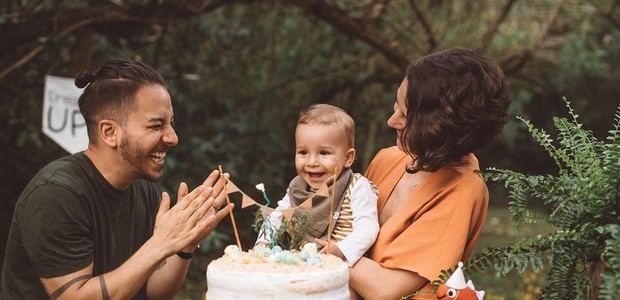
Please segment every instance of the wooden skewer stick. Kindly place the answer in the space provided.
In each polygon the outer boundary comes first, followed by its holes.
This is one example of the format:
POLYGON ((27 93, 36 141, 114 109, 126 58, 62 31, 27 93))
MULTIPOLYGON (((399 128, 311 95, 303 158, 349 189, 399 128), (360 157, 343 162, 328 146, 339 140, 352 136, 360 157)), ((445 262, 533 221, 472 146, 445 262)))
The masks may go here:
POLYGON ((331 249, 330 245, 331 239, 331 233, 333 229, 333 221, 334 207, 336 188, 336 182, 338 175, 338 170, 339 169, 335 168, 335 173, 332 186, 332 191, 330 207, 329 220, 328 226, 327 243, 327 254, 331 254, 331 249))
POLYGON ((242 248, 234 216, 232 208, 230 205, 231 202, 226 189, 227 185, 227 179, 224 175, 221 165, 218 165, 218 169, 220 174, 221 179, 225 181, 223 181, 224 187, 223 185, 223 190, 227 204, 227 208, 229 209, 229 213, 231 218, 232 226, 233 224, 233 229, 235 236, 238 248, 242 251, 242 248))

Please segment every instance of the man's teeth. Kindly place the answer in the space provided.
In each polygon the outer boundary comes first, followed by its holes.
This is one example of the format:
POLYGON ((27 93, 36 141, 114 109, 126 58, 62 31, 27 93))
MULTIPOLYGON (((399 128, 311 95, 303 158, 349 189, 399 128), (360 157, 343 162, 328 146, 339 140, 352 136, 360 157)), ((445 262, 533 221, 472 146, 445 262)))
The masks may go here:
POLYGON ((153 152, 149 155, 152 157, 159 159, 164 159, 166 155, 166 153, 164 152, 153 152))

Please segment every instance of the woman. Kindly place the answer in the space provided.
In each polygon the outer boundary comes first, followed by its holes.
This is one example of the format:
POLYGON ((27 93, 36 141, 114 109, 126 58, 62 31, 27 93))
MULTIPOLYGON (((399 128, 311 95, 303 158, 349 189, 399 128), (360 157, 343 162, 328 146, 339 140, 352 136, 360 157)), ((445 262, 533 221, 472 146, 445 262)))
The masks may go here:
POLYGON ((425 56, 411 63, 399 88, 393 114, 386 123, 397 131, 397 146, 381 150, 371 163, 365 175, 379 187, 378 207, 380 231, 369 258, 363 257, 350 271, 350 284, 353 299, 359 296, 365 299, 396 299, 416 293, 412 298, 432 298, 430 281, 437 279, 442 270, 452 268, 460 261, 465 261, 471 254, 482 229, 488 206, 488 190, 480 175, 478 161, 472 152, 484 146, 499 133, 506 122, 509 103, 509 87, 500 68, 493 60, 466 49, 451 49, 425 56))

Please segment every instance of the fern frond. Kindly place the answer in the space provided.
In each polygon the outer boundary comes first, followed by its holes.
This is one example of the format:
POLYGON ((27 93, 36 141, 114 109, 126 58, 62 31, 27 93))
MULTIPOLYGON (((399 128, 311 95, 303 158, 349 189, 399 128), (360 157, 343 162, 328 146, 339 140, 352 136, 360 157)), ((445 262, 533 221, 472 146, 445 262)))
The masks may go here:
POLYGON ((583 129, 581 124, 577 123, 572 123, 563 118, 553 118, 555 126, 558 131, 558 142, 561 147, 558 147, 556 151, 559 159, 564 163, 569 172, 576 176, 586 177, 600 166, 600 160, 604 157, 600 156, 604 149, 604 143, 597 141, 592 132, 587 130, 583 129))
POLYGON ((503 257, 503 254, 510 248, 507 246, 500 247, 491 247, 486 249, 481 253, 472 258, 470 258, 464 266, 463 270, 468 270, 470 274, 473 273, 477 273, 485 271, 492 266, 503 257))
POLYGON ((553 143, 553 139, 551 139, 550 135, 546 133, 543 129, 538 129, 533 126, 530 121, 518 116, 516 117, 525 124, 533 138, 543 147, 554 161, 560 170, 562 169, 562 165, 558 157, 557 150, 553 143))
POLYGON ((576 265, 576 262, 570 253, 570 249, 558 248, 554 251, 554 256, 553 263, 548 274, 546 286, 542 289, 541 299, 576 299, 575 291, 573 290, 574 284, 573 276, 576 265))
POLYGON ((547 282, 542 293, 542 299, 585 299, 598 292, 599 297, 605 299, 620 299, 620 119, 620 105, 616 113, 613 127, 609 132, 606 143, 597 140, 591 131, 585 130, 578 121, 578 116, 565 98, 571 119, 553 118, 558 135, 556 144, 544 130, 537 129, 528 121, 521 118, 534 138, 548 153, 559 168, 557 175, 529 176, 514 171, 489 168, 490 174, 484 174, 486 179, 503 182, 508 191, 510 210, 517 225, 529 220, 545 220, 559 229, 555 232, 523 240, 509 246, 491 248, 471 260, 469 266, 473 270, 482 270, 492 265, 501 276, 514 269, 521 272, 530 266, 536 271, 542 269, 545 259, 550 267, 547 276, 547 282), (540 200, 550 209, 548 215, 538 214, 527 207, 533 200, 540 200), (604 261, 604 270, 599 275, 597 267, 591 274, 590 267, 599 265, 604 261), (602 282, 600 287, 598 280, 589 280, 592 275, 601 276, 602 282))
POLYGON ((616 224, 611 224, 599 230, 602 234, 608 234, 609 238, 604 241, 604 247, 602 255, 602 258, 605 264, 605 269, 602 275, 602 283, 600 288, 599 297, 602 299, 620 299, 620 225, 616 224))
POLYGON ((562 201, 556 205, 550 216, 551 224, 561 229, 567 230, 572 229, 577 225, 580 224, 584 216, 585 216, 583 207, 579 203, 570 201, 562 201))
POLYGON ((609 196, 612 200, 610 210, 614 212, 616 217, 620 217, 620 105, 619 105, 616 112, 614 122, 613 129, 609 131, 610 135, 606 138, 609 142, 606 146, 604 153, 603 173, 604 173, 606 177, 611 179, 607 187, 609 191, 609 196))

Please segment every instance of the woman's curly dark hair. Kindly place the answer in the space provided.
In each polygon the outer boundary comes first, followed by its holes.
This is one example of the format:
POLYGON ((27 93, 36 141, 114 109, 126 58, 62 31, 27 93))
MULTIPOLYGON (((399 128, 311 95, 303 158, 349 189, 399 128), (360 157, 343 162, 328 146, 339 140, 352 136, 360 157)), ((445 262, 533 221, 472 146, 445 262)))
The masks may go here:
POLYGON ((500 133, 507 120, 507 109, 510 103, 509 86, 500 67, 492 59, 477 54, 472 50, 456 48, 431 54, 417 59, 408 66, 406 76, 408 86, 406 95, 407 123, 401 134, 401 144, 406 152, 414 157, 416 164, 408 167, 408 172, 427 171, 435 171, 451 162, 460 160, 463 156, 484 146, 500 133))

